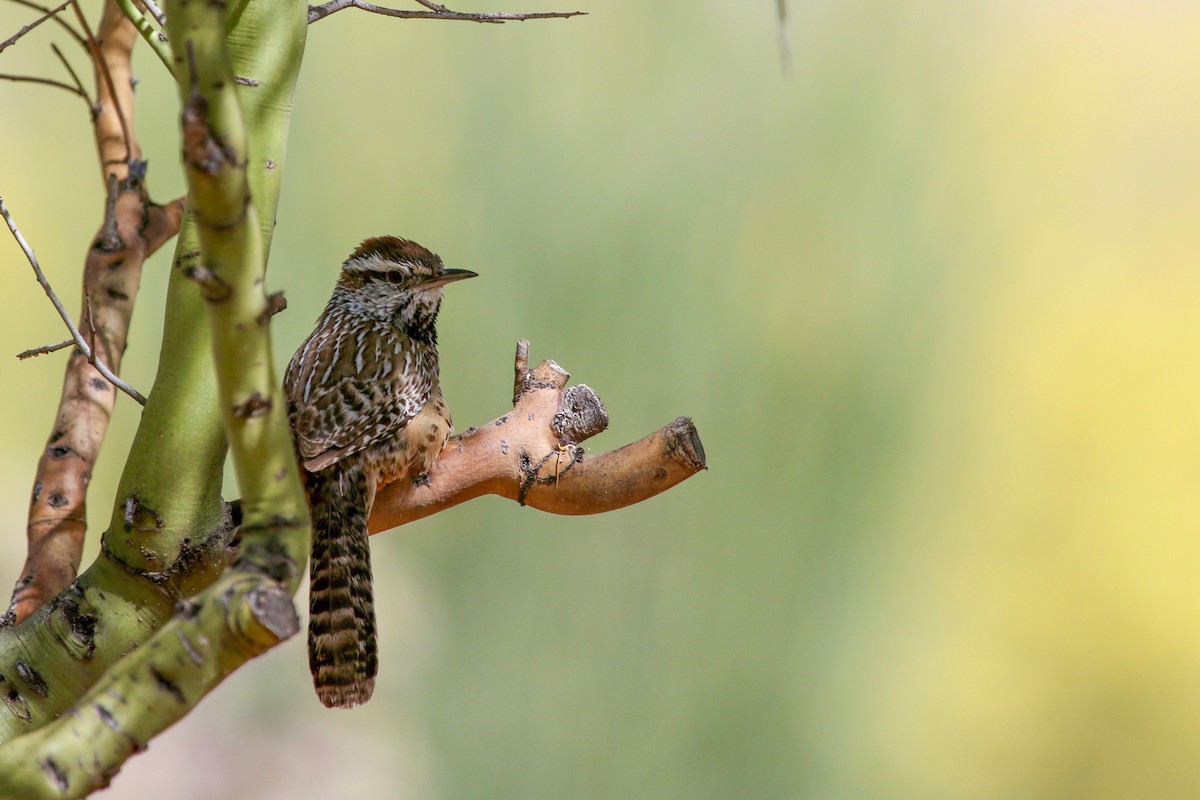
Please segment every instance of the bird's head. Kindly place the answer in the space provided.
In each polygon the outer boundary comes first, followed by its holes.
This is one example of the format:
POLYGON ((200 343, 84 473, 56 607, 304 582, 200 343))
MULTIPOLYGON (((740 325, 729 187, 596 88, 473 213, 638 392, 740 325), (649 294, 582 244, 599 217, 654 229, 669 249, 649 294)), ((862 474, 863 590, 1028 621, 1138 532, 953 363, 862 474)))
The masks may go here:
POLYGON ((360 244, 343 264, 339 287, 350 291, 362 306, 360 310, 371 315, 389 317, 397 326, 411 335, 432 334, 444 287, 447 283, 478 276, 474 271, 445 268, 440 257, 415 242, 392 236, 368 238, 360 244))

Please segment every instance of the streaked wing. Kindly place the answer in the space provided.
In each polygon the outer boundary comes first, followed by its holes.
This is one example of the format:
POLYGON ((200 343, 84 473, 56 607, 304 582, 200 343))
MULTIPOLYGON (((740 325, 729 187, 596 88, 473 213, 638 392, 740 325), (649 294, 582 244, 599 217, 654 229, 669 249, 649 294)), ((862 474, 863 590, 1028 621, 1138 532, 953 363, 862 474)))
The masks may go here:
POLYGON ((425 368, 426 352, 386 322, 373 321, 352 325, 319 325, 290 362, 285 379, 291 414, 291 422, 301 457, 309 470, 322 469, 381 439, 391 437, 420 411, 431 395, 430 369, 425 368))

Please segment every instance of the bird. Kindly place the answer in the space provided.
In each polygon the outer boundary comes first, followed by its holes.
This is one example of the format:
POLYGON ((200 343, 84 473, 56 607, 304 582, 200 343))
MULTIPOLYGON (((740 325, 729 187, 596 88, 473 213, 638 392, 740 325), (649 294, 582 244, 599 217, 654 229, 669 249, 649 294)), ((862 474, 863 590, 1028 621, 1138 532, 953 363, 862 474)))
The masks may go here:
POLYGON ((288 365, 284 380, 290 423, 312 521, 310 576, 309 663, 317 696, 327 708, 345 708, 365 703, 372 695, 378 668, 375 620, 367 522, 378 487, 404 478, 418 484, 425 481, 453 428, 440 385, 436 324, 445 285, 478 275, 470 270, 445 268, 440 257, 413 241, 391 235, 365 239, 345 260, 328 304, 288 365))

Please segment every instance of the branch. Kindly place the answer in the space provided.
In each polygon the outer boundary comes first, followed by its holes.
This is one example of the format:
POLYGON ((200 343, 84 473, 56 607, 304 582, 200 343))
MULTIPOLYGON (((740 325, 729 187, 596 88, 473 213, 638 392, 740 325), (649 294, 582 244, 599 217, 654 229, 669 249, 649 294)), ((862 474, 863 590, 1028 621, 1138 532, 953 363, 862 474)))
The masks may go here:
POLYGON ((93 110, 93 117, 96 112, 87 93, 74 69, 56 44, 51 44, 52 51, 68 73, 72 79, 76 88, 81 95, 87 99, 89 105, 93 110))
MULTIPOLYGON (((51 18, 74 38, 78 44, 86 50, 87 45, 84 37, 67 22, 60 17, 48 7, 32 1, 33 0, 8 0, 23 6, 43 12, 47 17, 51 18)), ((65 2, 61 8, 65 8, 67 4, 65 2)))
POLYGON ((52 9, 48 9, 42 8, 31 3, 26 4, 42 10, 44 14, 33 22, 22 27, 17 33, 0 43, 0 52, 1 52, 17 42, 17 41, 47 20, 55 17, 69 5, 76 1, 74 0, 67 0, 60 5, 52 9))
POLYGON ((273 576, 287 587, 289 595, 297 589, 309 548, 308 513, 293 449, 286 408, 273 363, 269 323, 279 299, 270 300, 264 290, 265 261, 257 210, 249 188, 247 134, 225 35, 225 4, 177 1, 167 13, 174 47, 186 54, 186 74, 177 78, 183 103, 182 120, 183 157, 201 245, 201 265, 192 267, 208 310, 219 399, 234 469, 243 497, 242 556, 233 569, 273 576))
MULTIPOLYGON (((239 560, 205 591, 179 606, 176 615, 144 645, 111 669, 67 715, 6 745, 0 754, 0 787, 22 790, 22 797, 80 796, 105 784, 125 760, 180 717, 239 665, 296 633, 300 625, 290 596, 298 586, 309 542, 307 515, 284 406, 272 364, 268 324, 273 306, 262 289, 265 261, 262 237, 247 178, 247 138, 227 46, 225 4, 176 2, 168 10, 183 106, 183 158, 187 171, 192 218, 199 233, 203 269, 223 291, 203 292, 208 311, 219 397, 235 469, 244 496, 239 560)), ((152 531, 163 521, 130 495, 125 531, 140 527, 139 514, 152 531)))
MULTIPOLYGON (((27 557, 3 622, 19 622, 72 582, 78 570, 86 528, 86 496, 90 476, 104 438, 116 399, 106 380, 120 370, 144 261, 178 232, 183 212, 182 199, 161 207, 150 200, 144 186, 145 167, 133 128, 134 97, 130 72, 131 49, 138 37, 132 26, 112 3, 106 3, 100 23, 101 43, 92 49, 97 94, 92 128, 107 189, 102 223, 85 257, 83 272, 83 308, 79 327, 88 331, 90 343, 80 346, 76 328, 70 341, 79 348, 67 362, 59 405, 50 436, 38 464, 27 523, 27 557)), ((51 351, 53 345, 27 351, 22 356, 51 351)))
POLYGON ((134 0, 116 0, 118 6, 160 60, 166 67, 169 73, 173 71, 170 50, 167 37, 150 22, 137 6, 134 0))
POLYGON ((84 338, 48 282, 37 260, 36 256, 21 233, 2 198, 0 196, 0 214, 4 219, 17 242, 21 248, 34 271, 36 278, 65 324, 76 346, 88 360, 112 385, 125 392, 140 404, 145 405, 145 398, 135 389, 115 375, 95 354, 84 338))
MULTIPOLYGON (((240 522, 240 513, 221 501, 222 467, 226 460, 226 437, 215 375, 208 308, 184 268, 202 259, 195 218, 189 213, 180 232, 168 286, 161 355, 153 387, 122 471, 109 525, 100 538, 100 555, 78 578, 21 624, 0 630, 0 743, 61 719, 88 713, 78 700, 107 671, 124 672, 125 658, 141 646, 181 652, 193 664, 182 641, 169 635, 147 642, 174 615, 178 602, 212 584, 228 566, 230 536, 240 522)), ((307 27, 306 8, 286 0, 259 0, 240 7, 228 38, 238 72, 262 81, 257 91, 241 91, 240 99, 251 124, 248 173, 259 220, 263 262, 273 234, 281 177, 285 170, 288 123, 307 27)), ((112 775, 121 766, 113 743, 98 736, 90 740, 97 753, 84 755, 84 766, 98 781, 112 775)), ((0 744, 0 797, 32 797, 8 788, 14 760, 0 744)), ((71 728, 47 746, 55 753, 78 753, 80 742, 71 728)), ((102 152, 125 153, 119 125, 115 124, 102 152)), ((124 26, 120 37, 136 43, 137 32, 117 13, 124 26)), ((114 72, 118 90, 130 89, 129 76, 114 72)), ((105 727, 103 735, 122 740, 125 731, 105 727)), ((100 26, 100 50, 113 38, 100 26)), ((187 71, 181 53, 175 71, 187 71)), ((72 465, 79 461, 71 455, 60 463, 72 465)), ((99 315, 101 302, 92 303, 99 315)))
POLYGON ((154 0, 142 0, 143 4, 147 10, 155 19, 160 26, 165 28, 166 22, 166 18, 164 13, 155 2, 154 0))
POLYGON ((28 349, 17 354, 17 359, 22 360, 40 355, 58 351, 74 344, 74 339, 68 339, 61 342, 50 344, 28 349))
POLYGON ((287 124, 306 26, 305 8, 283 0, 257 2, 240 11, 227 41, 224 3, 179 3, 167 8, 176 55, 175 64, 185 105, 185 164, 188 169, 191 211, 181 235, 168 295, 168 319, 158 377, 126 464, 112 526, 102 539, 98 562, 25 624, 0 633, 0 677, 10 714, 0 714, 0 737, 41 729, 0 746, 0 797, 76 797, 106 784, 130 755, 188 710, 234 668, 295 632, 298 625, 291 601, 307 551, 307 513, 270 355, 265 311, 280 307, 262 292, 266 251, 274 221, 287 124), (224 525, 210 535, 213 510, 228 519, 218 496, 226 436, 246 499, 240 525, 241 557, 220 575, 224 525), (253 138, 247 149, 226 42, 241 71, 262 78, 263 90, 246 99, 253 138), (199 263, 230 291, 226 298, 206 301, 183 272, 199 263), (47 680, 33 688, 25 678, 36 667, 47 680), (168 623, 161 613, 164 598, 176 613, 168 623), (208 585, 210 589, 174 607, 174 602, 208 585))
POLYGON ((206 601, 181 603, 181 610, 154 636, 157 643, 173 643, 174 647, 155 646, 153 641, 124 659, 119 670, 108 671, 79 701, 71 714, 64 714, 46 726, 9 741, 0 752, 0 762, 5 768, 0 783, 4 796, 35 800, 42 798, 79 798, 107 785, 117 770, 131 755, 145 749, 151 738, 187 713, 212 688, 247 659, 265 651, 296 633, 300 625, 291 599, 279 583, 263 583, 243 573, 226 588, 245 597, 245 603, 229 603, 210 595, 206 601))
POLYGON ((518 14, 501 12, 483 13, 456 12, 428 0, 415 0, 429 11, 407 11, 379 6, 360 0, 332 0, 326 4, 309 6, 308 20, 310 24, 339 11, 349 8, 354 8, 372 13, 403 19, 427 19, 469 21, 480 23, 502 24, 511 21, 523 21, 539 19, 565 18, 587 14, 579 11, 518 14))
POLYGON ((90 106, 91 102, 86 93, 81 91, 76 87, 57 80, 32 76, 19 75, 7 73, 0 73, 0 79, 16 82, 23 82, 40 84, 62 89, 81 96, 90 106))
POLYGON ((483 426, 469 430, 449 440, 425 483, 415 485, 402 481, 380 488, 368 523, 373 534, 411 522, 484 494, 496 494, 546 512, 575 515, 605 512, 645 500, 677 484, 706 467, 704 451, 693 423, 683 417, 645 438, 617 450, 589 457, 578 444, 605 429, 608 416, 597 394, 584 384, 565 388, 570 375, 550 360, 529 371, 527 363, 528 341, 518 343, 513 411, 483 426))

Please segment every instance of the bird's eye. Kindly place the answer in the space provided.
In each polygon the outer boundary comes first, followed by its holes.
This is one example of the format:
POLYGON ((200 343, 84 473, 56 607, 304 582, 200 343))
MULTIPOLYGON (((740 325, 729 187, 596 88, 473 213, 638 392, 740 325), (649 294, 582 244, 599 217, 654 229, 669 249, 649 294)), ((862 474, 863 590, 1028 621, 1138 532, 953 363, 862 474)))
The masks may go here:
POLYGON ((399 284, 403 281, 403 277, 401 273, 397 271, 391 271, 386 273, 387 279, 390 283, 395 284, 399 284))

